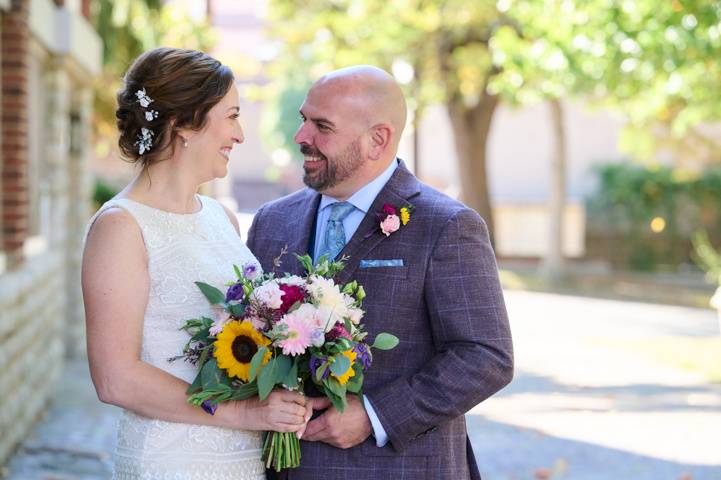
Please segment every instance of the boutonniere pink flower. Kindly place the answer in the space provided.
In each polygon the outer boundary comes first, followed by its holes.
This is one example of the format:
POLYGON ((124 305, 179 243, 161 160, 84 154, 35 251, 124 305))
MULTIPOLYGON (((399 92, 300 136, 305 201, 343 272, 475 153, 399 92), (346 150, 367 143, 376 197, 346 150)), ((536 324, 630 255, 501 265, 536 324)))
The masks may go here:
POLYGON ((378 217, 380 222, 379 228, 384 235, 389 236, 399 230, 403 226, 407 225, 409 223, 414 206, 407 204, 399 208, 389 204, 384 204, 382 212, 378 213, 378 217))

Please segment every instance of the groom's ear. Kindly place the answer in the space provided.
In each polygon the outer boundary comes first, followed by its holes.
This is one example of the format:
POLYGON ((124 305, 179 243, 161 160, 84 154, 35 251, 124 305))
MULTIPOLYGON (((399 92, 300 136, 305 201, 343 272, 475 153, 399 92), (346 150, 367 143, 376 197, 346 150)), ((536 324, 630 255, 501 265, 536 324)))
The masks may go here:
POLYGON ((371 130, 370 145, 369 157, 373 160, 377 160, 380 159, 388 148, 390 144, 393 132, 392 126, 383 123, 375 125, 371 130))

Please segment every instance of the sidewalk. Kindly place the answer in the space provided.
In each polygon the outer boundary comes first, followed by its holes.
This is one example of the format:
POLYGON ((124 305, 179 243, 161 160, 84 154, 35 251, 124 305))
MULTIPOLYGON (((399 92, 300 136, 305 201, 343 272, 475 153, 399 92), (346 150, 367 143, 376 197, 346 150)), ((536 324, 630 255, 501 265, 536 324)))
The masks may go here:
POLYGON ((4 468, 4 474, 11 480, 103 480, 111 477, 112 455, 116 439, 116 427, 120 412, 117 408, 100 403, 97 398, 90 379, 86 360, 72 362, 68 364, 61 379, 58 383, 52 402, 45 416, 4 468))
MULTIPOLYGON (((514 381, 500 393, 473 409, 467 417, 470 435, 484 480, 568 479, 581 480, 721 480, 721 448, 718 443, 721 427, 721 385, 710 383, 696 374, 659 361, 629 347, 653 342, 660 338, 715 340, 719 334, 715 312, 708 310, 507 290, 506 297, 514 338, 516 373, 514 381)), ((720 350, 714 360, 721 361, 720 350)))
MULTIPOLYGON (((715 313, 710 310, 507 290, 506 299, 511 320, 516 356, 516 379, 505 389, 467 414, 469 433, 484 480, 721 480, 721 387, 695 374, 657 361, 628 347, 622 342, 652 342, 656 337, 714 339, 719 335, 715 313)), ((12 480, 96 480, 109 478, 118 410, 97 401, 84 361, 69 364, 47 415, 5 468, 12 480)))

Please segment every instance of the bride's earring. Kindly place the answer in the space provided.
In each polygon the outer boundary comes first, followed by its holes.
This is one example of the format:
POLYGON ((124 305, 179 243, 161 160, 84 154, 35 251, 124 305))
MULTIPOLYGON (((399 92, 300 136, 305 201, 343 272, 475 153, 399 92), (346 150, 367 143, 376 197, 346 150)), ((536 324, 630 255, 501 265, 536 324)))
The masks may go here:
POLYGON ((188 140, 184 138, 183 139, 183 147, 186 148, 188 147, 188 140))

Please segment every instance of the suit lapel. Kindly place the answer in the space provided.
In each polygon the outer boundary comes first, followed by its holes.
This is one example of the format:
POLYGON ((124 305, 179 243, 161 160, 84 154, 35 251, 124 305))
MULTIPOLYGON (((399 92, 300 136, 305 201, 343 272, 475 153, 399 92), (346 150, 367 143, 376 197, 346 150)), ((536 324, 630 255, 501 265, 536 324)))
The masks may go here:
POLYGON ((315 221, 317 214, 317 210, 321 199, 321 195, 313 190, 307 189, 309 197, 298 202, 295 208, 289 210, 289 224, 287 225, 290 241, 287 245, 288 249, 288 253, 283 259, 283 265, 279 271, 286 271, 292 274, 302 275, 304 273, 300 264, 293 254, 312 254, 309 250, 311 237, 315 234, 314 229, 315 221), (297 219, 293 223, 291 217, 297 219))
POLYGON ((393 175, 378 195, 356 231, 344 248, 339 254, 338 259, 344 256, 349 257, 343 270, 337 275, 337 281, 341 284, 347 283, 358 268, 360 260, 364 258, 378 245, 389 238, 380 231, 377 213, 381 211, 384 204, 388 204, 400 207, 406 203, 413 203, 409 200, 420 192, 420 186, 418 181, 406 168, 402 160, 393 175))

